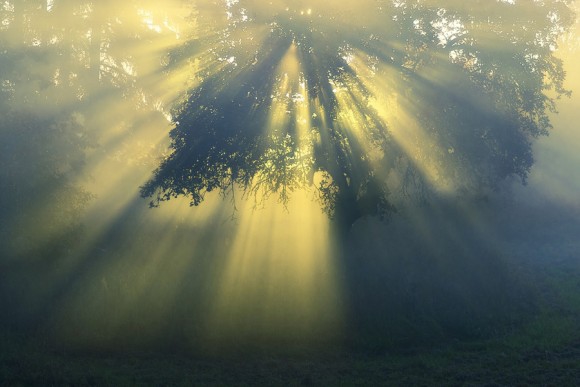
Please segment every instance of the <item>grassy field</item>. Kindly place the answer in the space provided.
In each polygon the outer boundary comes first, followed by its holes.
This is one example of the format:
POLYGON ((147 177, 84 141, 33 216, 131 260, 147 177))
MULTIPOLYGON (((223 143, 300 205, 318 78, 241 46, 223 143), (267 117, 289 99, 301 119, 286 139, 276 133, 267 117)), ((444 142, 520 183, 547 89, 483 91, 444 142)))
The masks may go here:
POLYGON ((574 254, 553 264, 528 263, 537 275, 537 287, 541 295, 538 313, 526 323, 511 332, 483 339, 454 341, 421 348, 394 348, 370 354, 364 349, 295 352, 290 355, 271 354, 266 351, 224 356, 205 356, 157 352, 101 353, 57 350, 37 337, 6 331, 0 335, 0 384, 11 386, 25 385, 64 386, 201 385, 231 386, 288 385, 292 386, 329 385, 400 385, 539 386, 574 386, 580 384, 580 273, 580 265, 574 254))
MULTIPOLYGON (((569 331, 570 342, 559 336, 557 344, 532 343, 537 336, 537 325, 528 331, 508 338, 488 341, 454 343, 441 348, 368 355, 360 353, 345 353, 283 357, 262 355, 249 358, 200 358, 156 353, 140 354, 107 355, 60 353, 29 344, 22 346, 23 342, 11 338, 8 344, 18 349, 4 351, 0 365, 0 377, 3 385, 72 385, 160 385, 221 385, 226 386, 289 385, 461 385, 496 386, 528 385, 575 386, 580 380, 580 338, 569 331)), ((547 319, 541 323, 541 329, 561 329, 563 324, 569 326, 568 322, 547 319)))
POLYGON ((521 223, 538 225, 526 228, 519 225, 501 230, 510 242, 501 248, 526 280, 534 299, 533 308, 518 323, 501 325, 477 337, 442 336, 438 339, 424 343, 417 341, 407 344, 401 342, 378 346, 373 343, 386 343, 380 334, 362 336, 346 345, 335 345, 316 349, 297 347, 290 351, 258 346, 252 349, 211 355, 166 349, 100 351, 85 349, 70 350, 57 346, 43 335, 18 328, 4 329, 0 334, 0 385, 13 386, 177 386, 181 385, 216 386, 374 386, 379 385, 408 386, 580 386, 580 245, 574 232, 578 227, 575 217, 565 217, 555 214, 551 219, 544 215, 521 220, 521 223))

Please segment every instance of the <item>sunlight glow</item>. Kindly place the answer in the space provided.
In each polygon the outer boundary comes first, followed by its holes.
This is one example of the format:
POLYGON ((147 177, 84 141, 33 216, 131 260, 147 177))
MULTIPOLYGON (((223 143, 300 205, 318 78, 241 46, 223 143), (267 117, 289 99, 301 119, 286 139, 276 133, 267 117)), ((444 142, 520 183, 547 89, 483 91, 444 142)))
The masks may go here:
MULTIPOLYGON (((128 334, 128 327, 133 326, 138 334, 151 335, 163 330, 170 319, 168 315, 171 303, 190 287, 186 273, 207 273, 211 261, 213 277, 207 278, 203 290, 189 301, 183 300, 181 321, 191 321, 187 330, 194 338, 201 332, 211 345, 257 337, 266 340, 285 340, 290 337, 334 337, 340 330, 340 289, 333 264, 328 220, 308 194, 299 192, 286 209, 276 203, 276 197, 265 201, 266 208, 255 210, 251 202, 236 203, 235 221, 232 226, 226 226, 233 211, 215 195, 209 195, 203 207, 191 211, 186 201, 176 200, 160 209, 136 211, 143 222, 158 224, 164 229, 155 238, 158 242, 146 251, 142 251, 137 240, 112 249, 101 246, 114 224, 123 224, 126 214, 134 214, 139 203, 135 201, 135 190, 145 181, 167 145, 166 132, 158 128, 168 127, 164 106, 169 106, 182 97, 185 90, 195 87, 209 77, 226 72, 232 77, 243 72, 246 58, 230 55, 217 60, 212 49, 198 51, 192 56, 172 64, 171 72, 159 73, 159 63, 146 60, 173 49, 176 37, 164 33, 161 25, 154 22, 154 10, 139 13, 145 26, 155 34, 150 42, 130 48, 134 61, 117 62, 112 57, 102 56, 102 65, 119 68, 126 77, 138 79, 141 89, 134 97, 147 109, 134 111, 125 104, 102 101, 84 114, 92 126, 102 128, 99 134, 99 147, 89 153, 84 175, 91 178, 80 182, 99 198, 87 209, 86 222, 91 224, 91 233, 74 254, 80 257, 102 250, 103 256, 111 256, 111 262, 102 265, 77 295, 69 298, 55 318, 55 325, 82 330, 81 341, 98 341, 100 336, 117 337, 128 334), (210 242, 203 239, 203 230, 214 223, 215 243, 224 246, 214 252, 206 251, 210 242), (111 311, 107 323, 98 318, 105 309, 111 311), (75 312, 81 305, 86 306, 81 313, 75 312), (139 319, 147 320, 148 324, 140 325, 139 319), (152 108, 161 114, 146 112, 152 108)), ((294 126, 299 135, 301 154, 296 156, 296 162, 307 164, 312 144, 308 139, 311 114, 307 85, 301 69, 297 46, 292 44, 277 67, 270 112, 270 131, 283 139, 289 126, 294 126)), ((252 30, 254 44, 260 44, 263 28, 252 30)), ((74 272, 82 262, 71 262, 69 272, 74 272)), ((224 83, 212 91, 216 93, 232 85, 224 83)), ((206 36, 206 32, 195 30, 190 35, 206 36)), ((114 75, 115 82, 121 82, 120 75, 114 75)), ((135 103, 135 99, 128 99, 127 104, 135 103)))
POLYGON ((309 100, 306 84, 300 63, 296 44, 292 43, 278 66, 276 77, 280 82, 272 92, 272 103, 270 109, 270 115, 268 129, 277 132, 284 132, 291 126, 295 127, 299 141, 307 140, 309 134, 310 124, 309 100))
MULTIPOLYGON (((94 195, 81 220, 87 230, 66 252, 54 275, 52 292, 63 295, 54 311, 52 326, 65 340, 70 331, 79 342, 115 347, 119 340, 190 340, 189 345, 225 346, 246 341, 339 340, 345 325, 345 282, 340 259, 347 242, 333 239, 336 231, 316 198, 326 188, 337 194, 330 168, 338 164, 335 180, 376 182, 403 191, 411 170, 436 193, 453 196, 468 177, 462 168, 461 148, 445 113, 470 103, 483 116, 493 109, 495 74, 501 70, 510 76, 522 70, 489 66, 482 51, 528 70, 527 75, 546 71, 536 64, 542 54, 537 50, 554 51, 559 29, 531 35, 532 47, 517 64, 504 47, 520 45, 517 33, 499 33, 503 24, 519 23, 518 15, 509 14, 517 0, 497 0, 494 6, 506 11, 506 16, 466 17, 466 3, 450 0, 451 7, 442 8, 437 1, 378 1, 285 0, 239 0, 106 3, 45 1, 30 11, 30 18, 15 19, 18 9, 13 1, 0 1, 0 29, 3 47, 0 90, 23 117, 41 116, 39 127, 55 128, 50 119, 59 114, 70 118, 63 131, 74 128, 74 139, 87 139, 87 145, 78 145, 84 158, 65 171, 66 179, 94 195), (193 117, 184 131, 194 145, 213 147, 203 136, 217 128, 235 126, 236 122, 216 122, 237 114, 236 106, 260 113, 260 128, 242 128, 259 133, 266 149, 247 164, 260 164, 248 179, 252 184, 275 179, 277 187, 245 190, 235 184, 222 191, 206 182, 205 203, 193 209, 185 197, 194 189, 181 187, 162 208, 148 209, 138 190, 176 149, 169 146, 184 104, 193 117), (235 107, 226 113, 215 107, 211 117, 196 114, 223 100, 235 107), (12 80, 3 64, 14 57, 20 67, 12 80), (482 98, 459 84, 484 83, 482 98)), ((532 177, 549 185, 553 195, 574 202, 578 184, 551 181, 558 171, 541 169, 532 177)), ((437 247, 432 226, 418 213, 408 211, 427 246, 437 247)), ((39 231, 40 246, 46 249, 63 227, 56 222, 39 231)), ((470 228, 492 241, 494 235, 465 210, 470 228)), ((54 204, 40 202, 30 206, 40 219, 49 218, 54 204)), ((36 218, 19 219, 24 228, 35 229, 36 218)), ((204 160, 187 145, 185 159, 204 160)), ((567 53, 566 63, 578 63, 578 51, 567 53)), ((558 13, 542 15, 542 22, 559 20, 558 13)), ((548 146, 539 157, 556 158, 548 146)), ((226 164, 224 175, 233 175, 235 168, 226 164)), ((488 12, 482 1, 477 3, 483 16, 488 12)), ((572 115, 573 107, 564 104, 564 113, 572 115)), ((216 151, 226 160, 230 149, 216 151)), ((190 168, 183 180, 194 181, 190 168)), ((517 84, 523 81, 515 76, 507 81, 517 84)), ((354 188, 354 202, 363 195, 354 188)), ((63 154, 75 146, 65 143, 63 154)), ((13 243, 27 244, 27 236, 13 243)), ((205 162, 211 173, 215 163, 205 162)), ((570 80, 578 85, 577 73, 570 80)))
MULTIPOLYGON (((363 87, 371 93, 365 108, 375 110, 380 120, 381 125, 386 135, 390 136, 403 150, 415 167, 420 170, 431 186, 440 192, 452 192, 454 188, 451 184, 455 180, 444 178, 451 170, 449 165, 442 164, 442 160, 437 160, 437 152, 442 149, 442 145, 428 135, 421 123, 417 122, 415 118, 418 113, 415 106, 416 102, 405 97, 405 93, 397 92, 404 88, 394 69, 384 64, 376 64, 374 69, 370 68, 359 60, 353 60, 350 65, 363 87)), ((362 116, 355 118, 351 115, 352 122, 346 125, 347 128, 360 128, 354 133, 364 131, 369 124, 359 127, 364 121, 362 116)), ((388 175, 383 177, 399 180, 400 176, 393 175, 394 171, 384 171, 388 175)), ((343 96, 338 98, 343 100, 342 105, 355 105, 354 100, 346 103, 343 96)), ((372 154, 369 143, 365 145, 368 152, 372 154)), ((363 104, 363 98, 359 96, 356 100, 363 104)), ((364 55, 361 53, 353 56, 356 58, 364 55)), ((353 95, 351 90, 348 94, 353 95)), ((402 183, 399 181, 395 186, 402 183)))
POLYGON ((248 335, 259 340, 298 337, 309 337, 316 340, 332 337, 340 332, 340 291, 333 254, 329 239, 329 221, 309 195, 299 192, 286 210, 270 201, 263 210, 252 210, 252 203, 245 202, 240 210, 238 233, 227 242, 230 247, 225 267, 219 279, 215 302, 207 325, 208 337, 214 340, 222 340, 240 335, 248 335))

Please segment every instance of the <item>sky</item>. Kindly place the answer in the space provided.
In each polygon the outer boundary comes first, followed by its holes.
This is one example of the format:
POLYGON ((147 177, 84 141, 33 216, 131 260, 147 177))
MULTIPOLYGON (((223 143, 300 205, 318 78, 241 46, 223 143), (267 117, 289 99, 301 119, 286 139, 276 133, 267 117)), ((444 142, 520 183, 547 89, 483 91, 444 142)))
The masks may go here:
POLYGON ((580 117, 580 73, 577 64, 580 59, 580 40, 578 36, 579 26, 577 21, 569 44, 561 44, 559 56, 564 62, 567 78, 565 85, 572 93, 571 98, 562 98, 557 105, 558 113, 552 115, 552 123, 554 127, 549 136, 541 138, 535 145, 536 162, 532 169, 529 181, 529 186, 519 192, 523 195, 527 195, 526 191, 531 191, 538 194, 537 200, 546 199, 572 206, 578 210, 580 203, 579 193, 580 189, 580 154, 578 150, 580 139, 579 121, 580 117))

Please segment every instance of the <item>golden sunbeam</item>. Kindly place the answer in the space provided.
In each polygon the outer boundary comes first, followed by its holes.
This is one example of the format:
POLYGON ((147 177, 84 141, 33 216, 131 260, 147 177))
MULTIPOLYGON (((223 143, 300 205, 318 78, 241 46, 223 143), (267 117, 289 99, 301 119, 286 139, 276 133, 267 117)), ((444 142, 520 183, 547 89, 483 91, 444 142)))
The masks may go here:
POLYGON ((245 203, 239 214, 239 223, 236 234, 227 237, 229 248, 223 272, 217 280, 216 295, 206 328, 208 338, 222 345, 232 340, 282 341, 297 340, 318 341, 322 342, 336 337, 340 332, 342 320, 341 315, 341 286, 337 271, 332 242, 329 238, 329 221, 306 193, 298 193, 286 210, 271 200, 262 210, 254 210, 251 203, 245 203))
POLYGON ((278 82, 272 91, 272 101, 269 109, 268 130, 283 135, 291 134, 297 138, 298 144, 299 152, 303 156, 311 153, 310 126, 312 118, 310 111, 310 100, 308 92, 308 87, 304 75, 304 71, 301 67, 298 47, 294 41, 282 58, 279 64, 275 75, 278 82), (289 132, 290 127, 294 129, 289 132))
MULTIPOLYGON (((578 54, 557 51, 559 39, 573 22, 567 1, 361 0, 357 2, 321 0, 256 0, 130 1, 120 5, 111 1, 6 1, 0 2, 0 162, 0 214, 8 220, 0 226, 0 242, 6 243, 6 261, 22 278, 26 264, 50 257, 30 280, 41 278, 35 300, 30 313, 63 345, 105 349, 142 347, 226 351, 244 347, 343 344, 353 329, 361 336, 396 342, 403 327, 414 334, 429 324, 437 325, 444 306, 457 316, 452 299, 465 300, 454 281, 469 288, 469 277, 481 285, 493 269, 482 257, 498 263, 506 257, 490 216, 461 203, 471 200, 483 203, 515 181, 541 181, 558 201, 577 204, 575 183, 565 179, 575 158, 534 170, 535 140, 557 126, 574 121, 574 106, 562 102, 562 122, 553 116, 559 98, 567 95, 565 76, 578 54), (463 258, 478 271, 462 277, 454 266, 463 258), (455 279, 442 285, 429 270, 455 279), (565 68, 556 54, 565 55, 565 68), (458 202, 451 210, 446 201, 458 202)), ((573 145, 538 145, 538 160, 555 158, 560 150, 573 145)), ((573 89, 579 87, 576 73, 568 77, 573 89)))

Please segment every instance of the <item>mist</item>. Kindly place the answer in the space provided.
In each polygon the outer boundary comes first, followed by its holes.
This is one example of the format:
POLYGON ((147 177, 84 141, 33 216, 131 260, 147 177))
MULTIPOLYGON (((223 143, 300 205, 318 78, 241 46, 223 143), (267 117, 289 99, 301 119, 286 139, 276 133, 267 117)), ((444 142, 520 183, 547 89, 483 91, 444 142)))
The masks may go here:
MULTIPOLYGON (((163 2, 55 1, 4 1, 0 6, 0 319, 8 349, 13 337, 23 337, 47 350, 87 354, 175 353, 213 358, 222 356, 359 353, 379 355, 412 349, 419 351, 478 340, 495 340, 526 331, 546 313, 546 284, 560 279, 544 273, 576 273, 580 268, 580 165, 579 28, 565 0, 548 4, 500 1, 488 6, 469 6, 459 2, 364 2, 356 6, 333 6, 323 0, 298 3, 242 1, 209 2, 172 0, 163 2), (522 25, 521 12, 538 34, 511 31, 512 25, 522 25), (529 52, 518 47, 529 43, 529 52)), ((565 322, 573 325, 580 314, 567 310, 565 322)), ((6 380, 23 380, 7 371, 6 380)))

